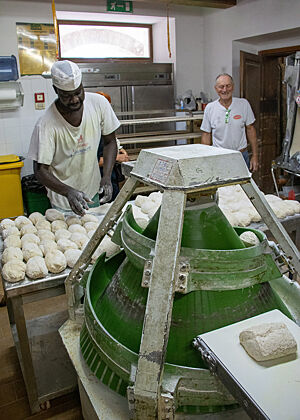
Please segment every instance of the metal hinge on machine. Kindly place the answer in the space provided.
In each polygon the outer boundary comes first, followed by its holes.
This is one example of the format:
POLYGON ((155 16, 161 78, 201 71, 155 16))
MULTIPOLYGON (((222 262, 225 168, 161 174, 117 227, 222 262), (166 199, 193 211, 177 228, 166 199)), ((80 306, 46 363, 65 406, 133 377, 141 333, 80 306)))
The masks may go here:
POLYGON ((283 250, 282 249, 280 245, 272 241, 268 241, 268 243, 270 247, 274 253, 275 257, 274 260, 277 266, 281 272, 283 274, 288 273, 295 274, 296 271, 294 266, 291 261, 291 258, 287 256, 283 250), (284 272, 282 268, 282 267, 284 266, 288 268, 284 272))

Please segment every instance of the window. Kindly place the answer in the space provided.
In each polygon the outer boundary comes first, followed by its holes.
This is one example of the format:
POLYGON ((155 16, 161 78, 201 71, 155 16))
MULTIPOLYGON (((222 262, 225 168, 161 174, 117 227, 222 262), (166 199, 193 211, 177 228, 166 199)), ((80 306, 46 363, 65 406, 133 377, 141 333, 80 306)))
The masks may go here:
POLYGON ((59 57, 62 59, 70 59, 75 62, 104 61, 135 61, 152 62, 153 58, 152 47, 152 25, 105 22, 69 21, 58 20, 59 38, 59 57))

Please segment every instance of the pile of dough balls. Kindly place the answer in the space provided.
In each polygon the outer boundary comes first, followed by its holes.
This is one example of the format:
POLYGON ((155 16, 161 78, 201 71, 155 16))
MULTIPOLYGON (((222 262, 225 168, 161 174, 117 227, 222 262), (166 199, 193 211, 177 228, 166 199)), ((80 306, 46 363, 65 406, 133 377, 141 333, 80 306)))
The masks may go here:
MULTIPOLYGON (((249 225, 254 222, 261 222, 261 217, 239 184, 238 185, 222 187, 218 189, 219 202, 218 205, 232 226, 240 226, 244 227, 249 225)), ((269 194, 270 195, 265 195, 265 198, 277 217, 281 219, 300 213, 300 204, 298 201, 288 200, 283 200, 277 196, 269 194)))
POLYGON ((149 221, 153 216, 161 205, 162 197, 162 192, 153 192, 148 196, 138 195, 135 199, 134 203, 132 206, 133 215, 137 224, 143 229, 145 229, 149 221))
MULTIPOLYGON (((97 228, 99 224, 99 219, 95 216, 91 214, 86 214, 82 217, 75 216, 66 216, 61 212, 55 209, 47 209, 45 216, 38 212, 31 213, 29 217, 21 216, 17 217, 14 221, 10 219, 3 219, 0 224, 0 229, 3 239, 4 249, 1 257, 2 269, 2 275, 5 280, 9 282, 18 282, 24 280, 25 275, 31 279, 38 279, 46 277, 50 273, 60 273, 68 267, 72 268, 78 259, 90 238, 97 228)), ((100 249, 107 252, 108 257, 119 250, 119 247, 111 243, 105 237, 92 258, 94 262, 99 255, 100 249)))

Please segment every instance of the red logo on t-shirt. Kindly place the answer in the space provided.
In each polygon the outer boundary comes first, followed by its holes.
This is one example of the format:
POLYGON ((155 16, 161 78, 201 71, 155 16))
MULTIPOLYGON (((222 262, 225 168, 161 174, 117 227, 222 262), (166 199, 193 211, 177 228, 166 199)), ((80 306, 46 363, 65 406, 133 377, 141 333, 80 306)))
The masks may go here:
POLYGON ((235 119, 241 119, 242 118, 241 115, 236 115, 232 117, 235 119))

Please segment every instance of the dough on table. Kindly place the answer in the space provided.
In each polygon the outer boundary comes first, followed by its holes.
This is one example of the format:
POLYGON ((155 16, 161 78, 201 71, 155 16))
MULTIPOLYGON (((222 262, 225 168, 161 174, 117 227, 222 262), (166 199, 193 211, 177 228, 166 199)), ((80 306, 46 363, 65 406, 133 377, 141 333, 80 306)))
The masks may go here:
POLYGON ((65 220, 64 215, 63 213, 55 209, 47 209, 45 213, 45 216, 48 221, 52 222, 56 220, 60 220, 64 221, 65 220))
POLYGON ((16 259, 23 261, 23 254, 21 249, 16 247, 8 247, 3 251, 2 258, 1 257, 2 264, 6 264, 9 260, 16 259))
POLYGON ((36 223, 35 227, 39 230, 47 230, 51 231, 51 223, 49 221, 45 220, 40 220, 36 223))
POLYGON ((71 236, 71 232, 70 232, 66 229, 60 229, 55 232, 55 238, 57 242, 60 239, 69 239, 71 236))
POLYGON ((44 215, 43 215, 39 212, 34 212, 29 215, 29 218, 35 226, 38 221, 46 220, 44 215))
POLYGON ((2 235, 3 239, 6 239, 8 236, 13 235, 20 236, 20 231, 14 226, 12 227, 10 227, 6 229, 2 230, 2 235))
POLYGON ((19 236, 15 235, 9 235, 4 241, 4 248, 11 247, 16 247, 21 248, 21 240, 19 236))
POLYGON ((42 251, 45 256, 47 252, 58 249, 57 244, 54 240, 43 239, 39 245, 39 246, 42 251))
POLYGON ((15 227, 15 224, 13 220, 6 218, 7 219, 3 219, 0 224, 1 230, 2 232, 5 229, 7 229, 11 227, 15 227))
POLYGON ((63 252, 64 252, 68 249, 78 249, 78 248, 77 244, 68 239, 60 238, 57 242, 58 249, 63 252))
POLYGON ((26 267, 26 274, 29 278, 33 279, 37 279, 45 277, 48 273, 48 270, 44 260, 45 259, 40 256, 35 256, 30 258, 27 262, 26 267))
POLYGON ((40 239, 41 240, 55 240, 55 234, 49 230, 45 229, 40 229, 39 231, 38 229, 37 235, 40 239))
POLYGON ((51 227, 53 233, 54 231, 54 234, 57 230, 62 229, 67 229, 68 227, 68 226, 65 221, 61 220, 56 220, 52 222, 51 227))
POLYGON ((25 243, 23 247, 22 246, 23 257, 26 262, 32 257, 37 256, 41 256, 42 258, 43 254, 42 251, 37 244, 32 242, 27 242, 29 243, 25 243))
POLYGON ((297 344, 293 336, 284 323, 276 322, 278 323, 264 323, 245 329, 240 333, 239 338, 241 344, 249 355, 256 361, 263 361, 270 360, 296 353, 297 349, 297 344))
POLYGON ((76 216, 69 216, 66 218, 66 222, 68 226, 70 226, 74 224, 78 224, 81 225, 82 223, 80 218, 76 216))
POLYGON ((77 224, 73 224, 71 225, 70 225, 68 229, 70 233, 79 232, 83 234, 86 234, 86 229, 81 225, 77 224))
POLYGON ((99 222, 99 221, 97 217, 93 215, 89 214, 85 214, 85 215, 81 217, 81 220, 83 224, 87 223, 88 222, 93 222, 97 223, 98 226, 99 222))
POLYGON ((21 281, 25 278, 25 274, 26 264, 22 261, 18 259, 12 259, 7 262, 7 263, 3 265, 2 270, 2 275, 4 279, 5 280, 9 282, 13 283, 21 281))
POLYGON ((76 262, 81 254, 81 250, 77 249, 69 249, 65 251, 64 255, 65 255, 68 267, 73 268, 76 262))
POLYGON ((21 239, 22 248, 27 243, 32 242, 36 244, 38 244, 40 243, 40 239, 37 235, 28 233, 29 234, 25 234, 21 239))
POLYGON ((96 230, 99 225, 99 222, 95 223, 96 222, 87 222, 84 224, 84 228, 85 228, 87 232, 91 230, 96 230))
POLYGON ((54 250, 48 252, 45 257, 45 262, 48 269, 51 273, 55 273, 56 274, 61 272, 67 267, 67 263, 66 258, 63 253, 59 250, 54 250))
POLYGON ((37 233, 37 229, 34 225, 30 224, 27 224, 23 226, 20 231, 21 235, 22 236, 26 234, 35 234, 37 233))
POLYGON ((79 232, 75 232, 71 234, 70 241, 74 242, 78 247, 79 249, 83 249, 89 240, 88 236, 83 234, 79 232))
POLYGON ((258 238, 254 232, 250 231, 245 231, 239 236, 241 240, 245 243, 246 246, 251 246, 258 245, 260 242, 258 238))
POLYGON ((14 222, 16 227, 17 227, 20 231, 22 227, 27 224, 32 224, 31 220, 24 216, 18 216, 15 220, 14 222))

